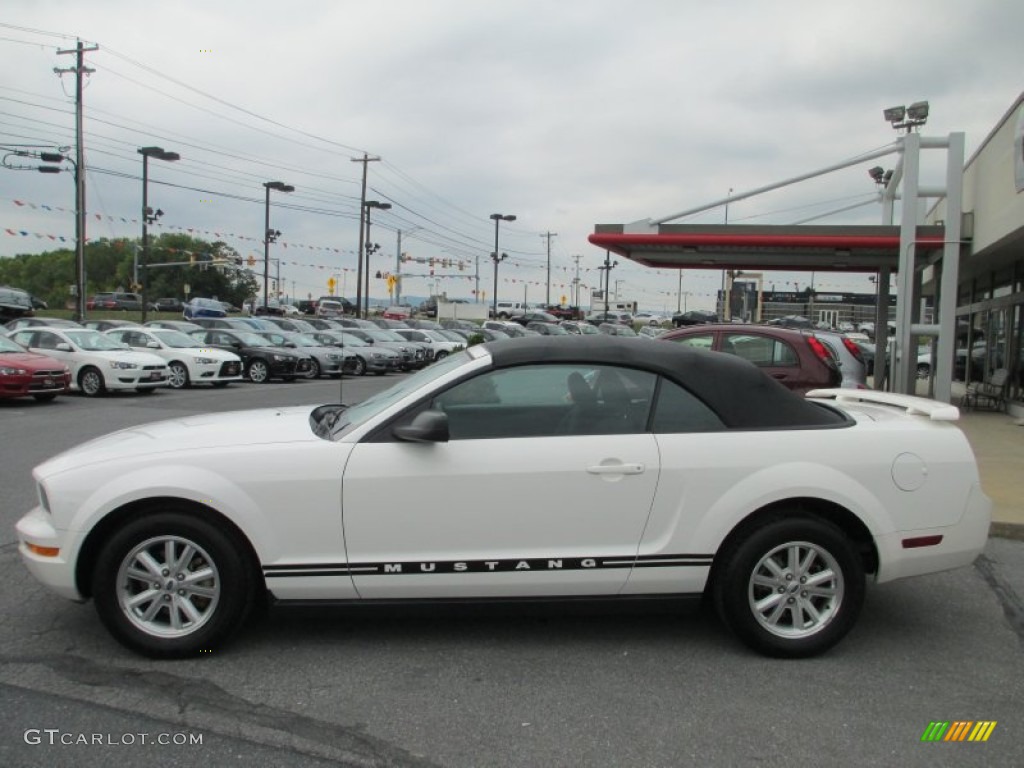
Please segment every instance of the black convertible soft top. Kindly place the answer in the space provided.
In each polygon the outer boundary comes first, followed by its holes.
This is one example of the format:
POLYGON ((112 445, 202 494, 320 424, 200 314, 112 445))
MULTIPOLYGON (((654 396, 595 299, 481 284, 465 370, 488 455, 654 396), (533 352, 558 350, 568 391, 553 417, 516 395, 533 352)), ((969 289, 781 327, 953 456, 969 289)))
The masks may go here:
POLYGON ((524 337, 486 343, 483 347, 490 353, 495 367, 507 367, 539 362, 623 365, 663 375, 684 387, 712 408, 729 428, 748 429, 836 426, 848 422, 847 418, 831 408, 793 393, 749 362, 731 354, 707 351, 668 341, 589 335, 524 337))

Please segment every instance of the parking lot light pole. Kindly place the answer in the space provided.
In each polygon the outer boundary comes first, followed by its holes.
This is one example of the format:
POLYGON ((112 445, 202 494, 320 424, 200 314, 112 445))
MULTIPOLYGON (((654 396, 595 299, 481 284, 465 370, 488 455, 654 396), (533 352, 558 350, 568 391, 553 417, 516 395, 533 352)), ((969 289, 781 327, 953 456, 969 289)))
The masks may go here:
POLYGON ((498 213, 492 213, 489 218, 495 222, 495 237, 494 252, 490 255, 494 264, 494 283, 492 299, 492 317, 497 318, 498 282, 498 266, 501 261, 507 258, 507 254, 501 254, 499 250, 499 227, 502 220, 510 222, 515 221, 517 217, 514 215, 505 215, 498 213))
POLYGON ((139 148, 137 151, 143 158, 142 197, 142 281, 141 286, 142 310, 142 323, 146 322, 147 316, 147 297, 148 275, 146 268, 148 261, 148 225, 155 222, 163 214, 162 210, 153 211, 148 205, 148 161, 150 157, 170 162, 180 160, 180 155, 175 152, 169 152, 159 147, 150 146, 139 148))
POLYGON ((265 189, 265 216, 264 239, 264 284, 263 289, 264 311, 268 313, 269 305, 268 287, 269 273, 269 244, 280 235, 279 231, 270 230, 270 190, 274 190, 287 193, 294 191, 295 187, 279 181, 263 182, 265 189))

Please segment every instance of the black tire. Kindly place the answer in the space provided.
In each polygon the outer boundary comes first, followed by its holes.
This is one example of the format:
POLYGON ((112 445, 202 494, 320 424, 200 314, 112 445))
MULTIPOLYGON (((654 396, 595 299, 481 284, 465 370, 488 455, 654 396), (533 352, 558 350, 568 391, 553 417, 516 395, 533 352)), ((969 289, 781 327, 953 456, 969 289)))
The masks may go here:
POLYGON ((819 519, 801 517, 773 520, 757 528, 718 555, 723 558, 713 586, 715 603, 721 618, 745 644, 764 655, 786 658, 809 657, 823 652, 841 640, 854 625, 863 603, 865 588, 863 564, 846 536, 836 527, 819 519), (815 581, 809 590, 801 579, 815 581), (774 565, 770 571, 765 565, 770 559, 774 565), (798 566, 792 567, 792 555, 798 566))
POLYGON ((367 370, 367 365, 364 358, 357 356, 356 361, 355 367, 353 371, 353 375, 362 376, 366 374, 367 370))
POLYGON ((439 350, 436 354, 434 358, 434 362, 442 359, 448 356, 448 352, 444 350, 439 350))
POLYGON ((119 529, 100 550, 92 575, 92 591, 100 619, 117 640, 130 649, 153 658, 181 658, 217 650, 244 620, 253 602, 257 581, 243 554, 244 545, 211 522, 175 511, 162 511, 132 519, 119 529), (160 572, 146 575, 151 569, 137 559, 142 552, 148 553, 147 562, 160 567, 160 572), (173 558, 181 558, 176 567, 167 568, 166 548, 169 541, 173 558), (182 625, 176 628, 171 619, 176 616, 182 625), (209 573, 204 579, 194 579, 198 573, 209 573), (141 597, 155 591, 152 601, 141 597))
POLYGON ((322 371, 319 362, 315 358, 311 358, 311 364, 310 369, 305 375, 306 378, 311 379, 318 379, 321 375, 322 371))
POLYGON ((190 386, 190 379, 187 367, 179 361, 173 361, 168 366, 168 386, 173 389, 182 389, 190 386))
POLYGON ((254 383, 260 384, 269 382, 270 376, 270 370, 266 361, 257 358, 250 361, 246 374, 249 379, 254 383))
POLYGON ((78 386, 83 395, 90 397, 101 396, 105 391, 105 383, 101 371, 93 366, 87 366, 80 371, 78 377, 78 386))
POLYGON ((57 393, 42 393, 38 394, 33 394, 33 398, 38 402, 49 402, 53 400, 57 397, 57 393))
POLYGON ((925 379, 929 377, 930 373, 930 365, 922 363, 917 365, 916 371, 916 375, 918 379, 925 379))

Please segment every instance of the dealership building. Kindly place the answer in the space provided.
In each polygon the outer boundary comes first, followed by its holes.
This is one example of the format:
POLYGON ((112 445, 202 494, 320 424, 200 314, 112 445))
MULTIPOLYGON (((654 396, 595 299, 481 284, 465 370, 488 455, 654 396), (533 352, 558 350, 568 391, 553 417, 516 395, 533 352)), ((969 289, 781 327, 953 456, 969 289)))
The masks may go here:
POLYGON ((721 314, 757 321, 781 314, 804 314, 814 321, 859 323, 869 316, 878 328, 895 320, 896 336, 876 335, 876 359, 891 359, 894 369, 887 386, 897 392, 915 392, 915 356, 892 355, 893 349, 912 349, 931 342, 935 355, 933 391, 936 399, 952 401, 953 362, 957 347, 969 348, 970 379, 987 380, 997 371, 1006 370, 1005 409, 1024 416, 1024 97, 1021 93, 970 158, 965 160, 963 133, 934 138, 921 134, 929 106, 923 102, 884 112, 895 129, 906 130, 894 144, 842 164, 661 218, 620 225, 598 225, 589 239, 592 244, 643 265, 661 269, 712 269, 730 275, 719 300, 721 314), (883 214, 880 226, 769 225, 674 225, 674 220, 858 164, 867 164, 888 155, 898 157, 892 171, 875 166, 867 170, 879 185, 883 214), (876 295, 765 292, 761 286, 765 274, 782 271, 874 273, 876 295), (946 153, 946 183, 936 188, 919 183, 920 152, 936 150, 946 153), (896 291, 889 293, 890 278, 894 278, 896 291))

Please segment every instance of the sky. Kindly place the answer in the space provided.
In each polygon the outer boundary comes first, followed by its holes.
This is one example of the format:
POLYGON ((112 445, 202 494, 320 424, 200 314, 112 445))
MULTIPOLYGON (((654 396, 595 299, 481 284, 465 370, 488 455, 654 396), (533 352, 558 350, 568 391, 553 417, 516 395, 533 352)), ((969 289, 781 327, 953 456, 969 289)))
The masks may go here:
MULTIPOLYGON (((481 300, 492 301, 495 213, 517 217, 499 224, 499 300, 558 301, 570 297, 576 269, 585 288, 598 288, 605 252, 586 241, 596 225, 657 218, 843 162, 892 143, 898 135, 881 115, 884 108, 927 99, 932 109, 924 136, 964 132, 969 159, 1024 89, 1024 4, 1001 0, 814 1, 538 0, 498 3, 475 0, 326 0, 142 3, 125 0, 5 0, 0 22, 0 146, 68 147, 74 145, 74 75, 53 70, 73 67, 76 40, 99 47, 86 55, 84 125, 89 239, 141 236, 142 146, 156 146, 181 154, 180 162, 149 161, 148 203, 165 212, 151 232, 186 232, 225 243, 262 263, 267 181, 284 181, 294 193, 271 192, 270 227, 282 233, 270 247, 285 292, 298 298, 326 294, 332 276, 345 296, 354 296, 363 157, 368 155, 366 198, 393 206, 371 212, 371 298, 385 300, 387 283, 375 273, 395 272, 400 230, 404 295, 422 297, 436 291, 472 300, 478 274, 481 300)), ((817 220, 818 224, 879 224, 882 216, 867 170, 876 161, 705 212, 677 223, 791 224, 861 202, 870 204, 817 220)), ((0 258, 74 243, 73 177, 0 168, 0 258)), ((680 294, 677 271, 647 269, 621 258, 610 276, 613 295, 656 312, 712 308, 722 273, 712 270, 685 270, 680 294)), ((871 291, 866 276, 817 275, 816 290, 871 291)), ((923 156, 922 184, 942 185, 946 158, 933 151, 923 156)), ((810 273, 767 273, 764 286, 787 290, 808 286, 810 273)), ((27 162, 4 152, 7 167, 27 162)))

